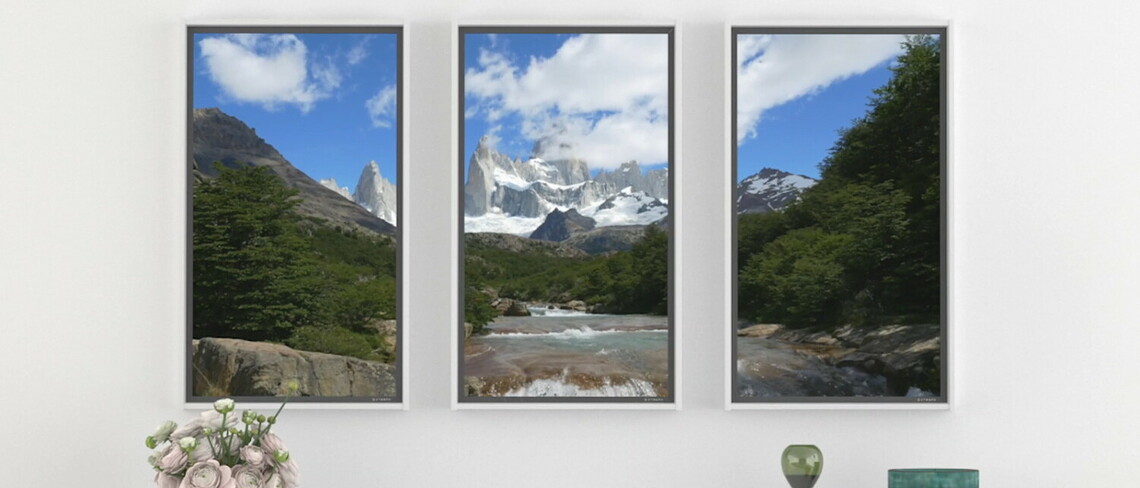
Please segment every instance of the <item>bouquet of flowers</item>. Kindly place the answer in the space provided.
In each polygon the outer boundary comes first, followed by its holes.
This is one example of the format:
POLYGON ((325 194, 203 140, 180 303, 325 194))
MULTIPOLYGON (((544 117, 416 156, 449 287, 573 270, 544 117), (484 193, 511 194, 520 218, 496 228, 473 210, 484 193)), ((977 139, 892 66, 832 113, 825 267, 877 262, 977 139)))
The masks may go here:
POLYGON ((159 426, 153 435, 146 437, 146 446, 154 451, 147 460, 156 471, 155 483, 160 488, 298 488, 298 469, 282 441, 271 430, 284 406, 284 401, 274 415, 267 417, 249 409, 239 415, 235 413, 235 401, 226 397, 215 402, 211 411, 207 411, 180 427, 173 421, 168 421, 159 426))

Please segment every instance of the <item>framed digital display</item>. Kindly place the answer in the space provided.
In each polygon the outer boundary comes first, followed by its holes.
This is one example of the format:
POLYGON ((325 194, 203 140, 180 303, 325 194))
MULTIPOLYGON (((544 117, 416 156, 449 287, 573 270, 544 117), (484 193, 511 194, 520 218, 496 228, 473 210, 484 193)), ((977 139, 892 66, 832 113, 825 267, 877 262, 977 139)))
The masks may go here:
POLYGON ((673 409, 676 382, 674 293, 675 211, 674 37, 674 27, 583 27, 459 26, 457 34, 457 212, 456 365, 455 398, 457 407, 537 404, 656 405, 673 409))
POLYGON ((944 27, 886 28, 809 27, 737 28, 731 29, 731 188, 726 189, 731 222, 729 407, 813 405, 945 408, 948 402, 947 293, 947 31, 944 27))
POLYGON ((187 298, 185 392, 187 403, 206 402, 225 396, 248 402, 279 402, 287 393, 295 403, 402 405, 405 374, 404 308, 405 300, 403 228, 405 212, 403 183, 404 105, 402 28, 351 26, 190 26, 187 31, 187 298))

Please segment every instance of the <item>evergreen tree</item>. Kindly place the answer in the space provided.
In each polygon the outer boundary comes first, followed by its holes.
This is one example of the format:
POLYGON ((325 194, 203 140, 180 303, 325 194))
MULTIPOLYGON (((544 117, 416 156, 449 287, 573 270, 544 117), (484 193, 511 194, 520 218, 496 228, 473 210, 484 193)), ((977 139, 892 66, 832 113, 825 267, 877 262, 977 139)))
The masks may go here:
POLYGON ((249 166, 231 170, 216 163, 219 174, 215 179, 202 181, 196 185, 193 198, 193 317, 195 337, 211 336, 232 337, 254 340, 280 340, 288 336, 292 328, 308 323, 316 308, 315 298, 320 287, 311 253, 306 243, 297 232, 296 191, 285 187, 279 178, 266 168, 249 166))

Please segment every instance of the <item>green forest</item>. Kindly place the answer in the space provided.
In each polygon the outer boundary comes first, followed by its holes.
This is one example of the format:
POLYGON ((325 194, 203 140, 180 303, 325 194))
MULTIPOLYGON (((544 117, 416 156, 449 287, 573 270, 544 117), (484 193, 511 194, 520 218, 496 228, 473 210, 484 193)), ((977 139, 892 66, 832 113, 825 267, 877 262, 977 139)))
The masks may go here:
POLYGON ((802 194, 800 201, 777 213, 738 215, 738 317, 751 322, 781 323, 791 327, 827 329, 843 324, 870 325, 889 323, 938 323, 940 316, 941 284, 941 132, 940 105, 941 55, 938 38, 931 36, 910 36, 888 82, 873 93, 866 114, 841 132, 828 157, 820 164, 821 180, 802 194))
POLYGON ((387 362, 395 361, 394 349, 381 333, 378 322, 397 318, 396 246, 392 238, 338 226, 323 220, 301 217, 297 212, 298 192, 285 186, 268 168, 252 166, 231 169, 215 163, 219 176, 196 182, 193 197, 193 337, 222 337, 282 343, 299 350, 331 353, 387 362))
POLYGON ((490 305, 492 298, 486 291, 493 289, 500 296, 528 302, 550 302, 563 303, 573 300, 580 300, 595 306, 595 312, 619 314, 650 314, 663 315, 668 313, 668 289, 669 238, 667 232, 655 226, 647 226, 644 234, 631 250, 604 255, 584 257, 562 257, 540 252, 515 252, 467 240, 464 256, 465 293, 464 298, 465 321, 472 323, 477 333, 498 314, 490 305))

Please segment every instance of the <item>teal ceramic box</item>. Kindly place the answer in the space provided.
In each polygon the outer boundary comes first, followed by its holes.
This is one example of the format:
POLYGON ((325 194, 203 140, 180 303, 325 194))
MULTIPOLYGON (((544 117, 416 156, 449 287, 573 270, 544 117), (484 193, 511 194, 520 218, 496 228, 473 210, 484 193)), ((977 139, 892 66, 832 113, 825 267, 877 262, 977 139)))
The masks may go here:
POLYGON ((891 469, 888 474, 889 488, 979 488, 979 474, 978 470, 962 469, 891 469))

